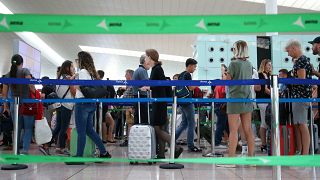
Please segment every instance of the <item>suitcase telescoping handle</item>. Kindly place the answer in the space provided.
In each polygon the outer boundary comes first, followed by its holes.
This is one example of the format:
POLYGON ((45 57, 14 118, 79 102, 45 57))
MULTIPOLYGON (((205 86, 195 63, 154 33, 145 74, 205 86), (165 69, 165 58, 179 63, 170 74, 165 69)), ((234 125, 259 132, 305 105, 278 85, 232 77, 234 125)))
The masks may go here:
MULTIPOLYGON (((141 124, 141 116, 140 107, 141 109, 140 104, 140 100, 138 103, 138 123, 141 124)), ((140 93, 138 89, 138 99, 140 99, 140 93)))
MULTIPOLYGON (((139 124, 143 124, 141 122, 141 104, 142 103, 138 102, 138 120, 139 124)), ((145 125, 150 125, 150 104, 151 103, 147 102, 147 109, 148 113, 147 111, 148 124, 145 125)), ((147 98, 151 98, 151 90, 147 90, 146 93, 147 91, 147 98)), ((138 89, 138 98, 140 98, 140 92, 138 89)))
MULTIPOLYGON (((147 109, 148 113, 147 111, 148 118, 147 116, 148 120, 148 124, 150 125, 150 103, 148 100, 147 105, 147 109)), ((147 98, 151 98, 152 96, 152 94, 151 90, 147 90, 147 98)))

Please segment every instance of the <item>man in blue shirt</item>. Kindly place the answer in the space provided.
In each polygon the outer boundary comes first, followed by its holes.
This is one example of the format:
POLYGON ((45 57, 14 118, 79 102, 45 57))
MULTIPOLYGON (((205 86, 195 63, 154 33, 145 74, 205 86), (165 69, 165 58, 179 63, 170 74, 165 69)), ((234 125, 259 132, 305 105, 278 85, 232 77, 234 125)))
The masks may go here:
MULTIPOLYGON (((182 114, 182 119, 181 123, 177 129, 176 132, 176 141, 182 133, 185 129, 189 129, 187 131, 187 143, 189 152, 200 152, 202 151, 198 148, 194 146, 194 138, 195 124, 195 120, 194 116, 195 116, 194 104, 190 103, 186 104, 181 104, 180 106, 182 114)), ((186 70, 179 75, 179 80, 192 80, 191 72, 192 74, 196 69, 197 65, 197 61, 191 58, 188 58, 186 62, 186 70)), ((192 91, 197 87, 194 86, 188 86, 189 90, 192 91)), ((189 97, 186 98, 192 98, 192 94, 190 93, 189 97)))
MULTIPOLYGON (((145 55, 142 55, 140 58, 140 64, 138 68, 134 71, 132 78, 132 80, 149 80, 148 72, 147 72, 150 68, 150 63, 148 59, 145 55)), ((140 107, 141 123, 146 124, 148 124, 148 112, 147 103, 140 103, 140 107)), ((146 86, 140 87, 134 86, 133 89, 133 93, 135 98, 139 97, 138 96, 138 90, 140 94, 140 98, 147 98, 147 93, 146 91, 150 89, 150 88, 146 86)), ((134 116, 134 124, 138 124, 139 122, 138 104, 135 104, 134 109, 135 109, 134 116)))

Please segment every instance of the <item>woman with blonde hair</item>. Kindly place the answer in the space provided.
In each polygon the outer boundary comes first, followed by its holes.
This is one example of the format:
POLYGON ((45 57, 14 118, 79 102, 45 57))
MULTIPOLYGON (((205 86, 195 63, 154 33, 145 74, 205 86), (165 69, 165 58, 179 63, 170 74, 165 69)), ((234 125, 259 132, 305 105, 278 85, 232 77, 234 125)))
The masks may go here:
MULTIPOLYGON (((260 108, 261 123, 259 132, 260 134, 261 141, 262 143, 260 148, 262 152, 267 150, 266 145, 266 130, 268 127, 265 120, 265 114, 268 103, 260 103, 256 105, 260 108)), ((270 79, 270 76, 272 72, 272 67, 271 60, 267 59, 263 59, 260 65, 258 75, 260 80, 261 79, 270 79)), ((266 99, 271 98, 270 95, 270 85, 262 85, 255 89, 256 93, 256 98, 264 98, 266 99)))
MULTIPOLYGON (((240 102, 238 103, 227 103, 227 109, 229 128, 230 133, 229 138, 229 147, 228 151, 229 153, 229 157, 234 157, 236 154, 236 149, 238 141, 238 130, 241 124, 243 129, 245 133, 246 139, 248 143, 248 155, 253 157, 254 153, 254 139, 251 127, 251 114, 253 110, 253 104, 246 102, 240 102)), ((248 59, 248 47, 245 41, 239 40, 234 45, 234 59, 230 64, 228 68, 228 72, 227 77, 228 80, 237 80, 252 79, 252 66, 248 59)), ((236 86, 229 86, 228 98, 251 98, 251 85, 238 85, 236 86)), ((231 167, 235 167, 235 165, 220 165, 218 166, 231 167)))

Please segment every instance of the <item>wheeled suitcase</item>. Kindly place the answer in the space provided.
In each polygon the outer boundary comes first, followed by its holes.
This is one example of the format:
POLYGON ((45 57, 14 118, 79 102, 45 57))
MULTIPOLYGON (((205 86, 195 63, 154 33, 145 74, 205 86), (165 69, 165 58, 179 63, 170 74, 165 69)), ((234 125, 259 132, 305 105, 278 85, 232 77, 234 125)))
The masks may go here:
MULTIPOLYGON (((286 109, 287 107, 287 117, 281 116, 279 118, 284 118, 284 121, 283 119, 282 123, 286 125, 279 125, 280 135, 280 154, 283 155, 295 155, 295 140, 294 127, 292 123, 292 112, 291 103, 288 103, 286 109)), ((268 155, 272 155, 272 129, 270 128, 272 123, 270 123, 269 128, 269 130, 267 132, 267 149, 268 155)), ((272 117, 268 117, 271 119, 271 122, 275 120, 272 117)), ((269 108, 270 109, 266 108, 270 111, 271 109, 271 104, 269 108)), ((271 112, 265 114, 269 114, 269 116, 270 116, 271 112)), ((281 122, 281 120, 281 119, 278 121, 281 122)))
MULTIPOLYGON (((77 152, 78 136, 76 128, 73 128, 71 131, 70 149, 70 155, 72 156, 76 156, 77 152)), ((95 155, 95 145, 93 141, 87 136, 86 137, 86 142, 84 151, 83 156, 84 157, 94 157, 95 155)))
MULTIPOLYGON (((131 160, 130 164, 137 163, 142 160, 148 160, 155 159, 156 157, 156 138, 155 131, 153 127, 147 124, 140 124, 141 122, 140 106, 140 102, 138 102, 138 116, 139 124, 132 126, 129 133, 128 152, 128 156, 129 160, 131 160)), ((148 104, 148 121, 150 125, 150 123, 149 102, 148 104)), ((140 98, 140 94, 138 91, 138 98, 140 98)), ((152 164, 151 162, 148 164, 152 164)), ((150 97, 149 94, 148 97, 150 97)))

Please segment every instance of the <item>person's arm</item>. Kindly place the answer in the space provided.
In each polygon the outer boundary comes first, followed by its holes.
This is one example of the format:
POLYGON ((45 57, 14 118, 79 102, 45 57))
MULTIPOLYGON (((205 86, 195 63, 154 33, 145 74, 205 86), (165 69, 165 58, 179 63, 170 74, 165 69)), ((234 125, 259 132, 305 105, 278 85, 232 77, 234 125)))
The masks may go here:
POLYGON ((311 65, 312 67, 312 74, 318 77, 319 79, 320 77, 320 72, 319 72, 315 70, 313 65, 311 65))
MULTIPOLYGON (((7 99, 8 97, 8 88, 9 88, 7 84, 3 84, 2 93, 2 95, 3 99, 7 99)), ((10 114, 9 106, 7 102, 4 102, 3 105, 3 112, 8 112, 10 114)))
MULTIPOLYGON (((185 73, 184 75, 184 77, 185 75, 184 80, 192 80, 191 74, 189 73, 185 73)), ((196 88, 198 87, 196 86, 188 86, 188 88, 191 92, 192 91, 196 88)))
POLYGON ((228 68, 227 76, 226 79, 228 80, 232 80, 234 75, 234 64, 235 63, 231 62, 228 68))
POLYGON ((306 70, 304 69, 298 69, 297 71, 298 79, 306 79, 306 70))
MULTIPOLYGON (((146 73, 142 71, 139 73, 140 80, 141 79, 146 80, 150 80, 149 79, 147 71, 146 73)), ((146 91, 150 90, 150 86, 145 86, 138 88, 142 91, 146 91)))
MULTIPOLYGON (((77 96, 76 95, 76 86, 69 86, 70 88, 70 92, 73 97, 77 96)), ((69 78, 67 79, 74 80, 76 76, 74 75, 69 78)))
POLYGON ((257 92, 261 91, 261 85, 254 85, 254 90, 257 92))

